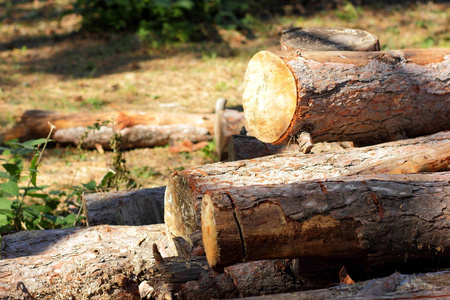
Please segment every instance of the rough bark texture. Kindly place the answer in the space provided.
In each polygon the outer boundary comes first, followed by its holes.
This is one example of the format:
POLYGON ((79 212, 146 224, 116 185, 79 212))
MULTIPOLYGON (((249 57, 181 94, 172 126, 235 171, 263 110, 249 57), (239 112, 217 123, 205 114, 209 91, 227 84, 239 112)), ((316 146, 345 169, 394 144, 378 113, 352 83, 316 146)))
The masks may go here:
POLYGON ((201 200, 205 191, 231 187, 256 185, 290 183, 304 180, 330 178, 344 175, 389 173, 393 174, 442 171, 449 169, 450 155, 450 132, 443 132, 429 136, 393 142, 362 148, 351 148, 340 152, 304 155, 300 153, 296 154, 283 154, 249 160, 211 164, 173 173, 170 177, 165 196, 165 220, 170 237, 180 237, 196 247, 192 237, 200 241, 200 216, 201 200))
MULTIPOLYGON (((228 160, 231 161, 250 159, 282 153, 298 153, 300 149, 299 145, 294 142, 287 145, 274 145, 269 143, 265 143, 260 141, 254 137, 243 135, 232 135, 229 146, 229 155, 228 160)), ((348 148, 353 148, 353 142, 325 142, 323 143, 319 143, 313 144, 310 153, 319 153, 335 151, 341 151, 348 148)))
POLYGON ((299 258, 314 264, 318 260, 353 260, 355 265, 346 265, 347 270, 354 269, 365 264, 372 268, 388 264, 408 263, 412 260, 450 257, 450 232, 448 228, 450 197, 450 171, 437 173, 351 176, 289 184, 239 187, 206 192, 203 198, 201 217, 204 249, 210 266, 215 269, 245 261, 280 258, 299 258))
POLYGON ((153 243, 157 243, 163 255, 170 256, 174 254, 167 247, 167 242, 164 225, 154 225, 134 227, 126 226, 109 226, 105 225, 94 227, 22 232, 8 236, 2 237, 2 260, 0 260, 0 298, 5 299, 140 299, 138 283, 152 276, 148 271, 156 264, 151 249, 153 243))
POLYGON ((156 187, 158 188, 139 189, 139 190, 104 193, 85 194, 84 198, 86 202, 86 206, 89 224, 94 225, 108 224, 109 225, 135 225, 133 226, 156 224, 164 222, 164 199, 165 187, 156 187))
POLYGON ((280 39, 282 50, 293 51, 297 50, 304 51, 379 51, 380 47, 379 42, 377 37, 367 32, 362 30, 338 27, 319 27, 317 28, 292 28, 284 31, 280 39))
POLYGON ((214 130, 214 137, 216 148, 216 153, 219 161, 227 160, 229 156, 229 145, 231 141, 233 135, 239 134, 242 128, 245 124, 245 119, 243 113, 234 110, 224 109, 225 104, 220 98, 216 104, 216 124, 214 130))
POLYGON ((172 125, 177 124, 190 125, 196 127, 206 128, 210 134, 213 132, 214 120, 214 114, 191 114, 173 113, 151 112, 144 112, 146 113, 117 111, 111 112, 93 113, 65 114, 52 111, 32 110, 25 112, 22 116, 20 121, 10 130, 5 135, 5 141, 17 138, 22 141, 39 138, 47 137, 49 132, 48 121, 56 126, 56 132, 61 129, 92 126, 95 123, 100 123, 104 121, 109 121, 113 123, 118 130, 139 125, 172 125))
POLYGON ((291 261, 283 260, 257 261, 234 265, 226 268, 224 273, 218 274, 208 267, 205 257, 193 257, 188 260, 171 256, 175 254, 168 249, 163 224, 135 227, 125 226, 99 226, 87 228, 22 232, 4 237, 2 241, 2 255, 4 259, 0 261, 0 299, 156 299, 164 299, 168 297, 193 300, 226 298, 290 292, 319 286, 302 282, 294 275, 291 261))
POLYGON ((247 300, 315 300, 341 299, 368 300, 391 299, 446 299, 450 298, 450 272, 446 271, 412 275, 407 275, 395 273, 390 276, 383 278, 374 279, 352 285, 340 285, 332 288, 273 295, 250 297, 244 298, 247 300))
POLYGON ((83 140, 83 147, 87 149, 93 149, 99 145, 104 149, 111 149, 110 143, 111 139, 115 133, 119 133, 123 139, 122 147, 126 149, 152 147, 165 145, 179 141, 188 140, 195 143, 213 139, 206 128, 199 127, 195 127, 191 125, 183 125, 177 124, 175 125, 137 125, 120 130, 115 132, 111 127, 103 126, 98 130, 90 130, 85 127, 76 127, 58 130, 55 133, 52 138, 58 143, 65 144, 70 144, 77 145, 85 132, 90 132, 83 140))
POLYGON ((450 129, 450 48, 435 49, 399 50, 376 52, 340 51, 278 52, 260 51, 250 61, 245 74, 243 100, 246 125, 256 138, 268 143, 285 143, 303 131, 309 132, 314 142, 349 140, 360 146, 395 140, 400 138, 413 137, 450 129))
POLYGON ((264 143, 255 138, 255 137, 243 135, 233 135, 230 141, 228 154, 228 160, 233 161, 247 159, 251 159, 280 153, 299 152, 298 146, 296 144, 286 145, 273 145, 268 143, 264 143))

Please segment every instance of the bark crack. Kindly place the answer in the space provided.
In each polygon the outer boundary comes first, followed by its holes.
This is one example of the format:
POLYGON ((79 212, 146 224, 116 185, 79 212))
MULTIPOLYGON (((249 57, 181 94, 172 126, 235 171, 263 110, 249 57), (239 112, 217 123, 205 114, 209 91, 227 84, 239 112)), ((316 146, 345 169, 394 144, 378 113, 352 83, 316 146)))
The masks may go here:
POLYGON ((236 206, 231 195, 227 192, 227 195, 229 199, 231 207, 233 208, 233 217, 235 221, 238 231, 241 244, 242 251, 244 260, 245 262, 247 259, 246 246, 244 238, 243 231, 238 215, 238 211, 236 206))

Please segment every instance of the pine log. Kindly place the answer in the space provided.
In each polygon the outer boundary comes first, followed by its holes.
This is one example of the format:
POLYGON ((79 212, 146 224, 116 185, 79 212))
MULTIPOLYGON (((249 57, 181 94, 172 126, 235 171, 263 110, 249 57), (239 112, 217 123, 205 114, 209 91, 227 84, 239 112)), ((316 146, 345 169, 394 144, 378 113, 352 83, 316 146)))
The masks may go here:
POLYGON ((200 217, 201 199, 206 191, 224 188, 241 186, 290 183, 305 180, 329 178, 346 175, 365 174, 377 174, 388 173, 393 174, 442 171, 450 169, 450 130, 429 136, 393 142, 361 148, 351 148, 341 152, 316 154, 283 154, 253 159, 222 163, 209 164, 173 173, 169 179, 165 196, 165 222, 171 238, 180 237, 195 247, 201 245, 200 217))
POLYGON ((222 98, 219 98, 216 103, 216 120, 214 130, 214 137, 216 154, 219 161, 223 161, 228 159, 229 155, 229 145, 231 142, 232 136, 240 133, 241 130, 245 124, 245 119, 243 113, 239 112, 235 110, 225 109, 226 103, 226 99, 222 98))
POLYGON ((380 49, 379 41, 377 37, 367 32, 362 30, 339 27, 319 27, 317 28, 293 28, 283 31, 280 41, 283 50, 292 51, 298 50, 303 51, 379 51, 380 49))
POLYGON ((134 226, 164 223, 164 199, 165 187, 150 188, 128 191, 123 191, 104 193, 99 193, 85 194, 84 199, 85 199, 88 219, 90 225, 100 225, 104 224, 113 225, 132 225, 134 226))
MULTIPOLYGON (((287 184, 238 187, 212 191, 207 191, 203 197, 201 219, 204 247, 209 265, 214 269, 245 261, 281 258, 297 258, 314 263, 321 260, 353 260, 357 266, 366 263, 373 267, 380 265, 405 263, 412 260, 436 258, 450 258, 450 232, 447 228, 450 217, 450 211, 446 209, 450 204, 450 172, 438 172, 438 173, 349 176, 287 184)), ((347 269, 355 266, 346 265, 347 269)))
POLYGON ((177 295, 177 299, 190 299, 194 300, 259 295, 296 291, 307 288, 314 288, 315 284, 309 284, 299 281, 293 273, 291 262, 278 260, 249 262, 228 267, 223 274, 216 274, 207 266, 206 257, 199 257, 186 260, 174 256, 168 248, 163 224, 144 226, 98 226, 94 227, 22 232, 2 237, 2 259, 0 264, 0 299, 151 299, 164 299, 177 295))
POLYGON ((116 130, 120 130, 137 125, 168 125, 179 124, 190 125, 196 127, 206 128, 210 134, 213 132, 214 120, 214 114, 193 114, 173 113, 151 112, 126 112, 120 111, 93 113, 81 113, 65 114, 52 111, 34 110, 29 110, 22 115, 20 121, 10 130, 5 135, 5 140, 19 139, 21 141, 47 137, 49 132, 48 121, 56 126, 56 131, 62 129, 93 126, 96 123, 101 123, 104 121, 108 121, 115 126, 116 130))
MULTIPOLYGON (((232 135, 229 145, 229 152, 228 161, 234 161, 238 160, 249 159, 283 153, 297 153, 301 150, 297 143, 293 143, 285 145, 274 145, 269 143, 265 143, 260 141, 254 137, 243 135, 232 135)), ((352 142, 325 142, 323 143, 317 143, 312 146, 310 153, 319 153, 335 151, 341 151, 345 149, 354 147, 352 142)))
POLYGON ((287 294, 267 295, 243 298, 246 300, 312 300, 344 299, 363 300, 398 299, 406 300, 409 299, 446 299, 450 298, 450 271, 436 272, 410 275, 395 273, 390 276, 383 278, 374 279, 352 285, 340 285, 332 288, 295 292, 287 294))
POLYGON ((160 251, 165 255, 170 256, 174 254, 168 249, 164 225, 154 225, 134 227, 130 226, 100 226, 85 228, 77 228, 22 232, 2 237, 2 260, 0 260, 0 299, 140 299, 138 283, 151 277, 149 271, 155 264, 151 248, 153 243, 158 244, 160 251))
MULTIPOLYGON (((65 114, 49 111, 32 110, 25 112, 18 123, 5 134, 5 142, 16 138, 22 141, 47 137, 49 133, 48 121, 57 127, 51 138, 58 143, 77 145, 82 137, 87 133, 83 140, 83 148, 92 149, 100 146, 104 149, 111 149, 110 141, 115 131, 123 136, 123 147, 126 149, 144 147, 151 147, 164 145, 178 141, 188 140, 195 143, 205 141, 212 140, 213 136, 216 117, 214 114, 193 114, 150 112, 143 113, 125 112, 120 111, 104 113, 80 114, 65 114), (101 125, 102 121, 110 121, 110 123, 95 130, 87 128, 97 123, 101 125)), ((239 132, 245 121, 242 113, 234 110, 226 109, 221 112, 222 116, 219 129, 222 138, 221 147, 222 152, 227 153, 230 136, 239 132)))
POLYGON ((450 48, 435 49, 398 50, 375 52, 341 51, 278 52, 260 51, 249 61, 244 80, 243 103, 246 125, 256 138, 267 143, 286 143, 305 130, 310 134, 314 142, 331 141, 352 141, 359 146, 374 144, 403 138, 420 136, 450 129, 450 87, 448 83, 450 76, 450 48))
MULTIPOLYGON (((123 140, 122 147, 125 149, 163 146, 176 141, 188 140, 195 143, 213 139, 206 128, 196 127, 189 125, 173 124, 175 125, 137 125, 125 128, 117 132, 122 136, 123 140)), ((57 130, 52 137, 55 142, 63 144, 70 144, 77 145, 85 132, 88 132, 87 137, 83 138, 82 145, 84 149, 94 149, 98 144, 104 149, 111 149, 110 142, 115 132, 111 127, 105 126, 101 126, 99 130, 91 130, 85 127, 75 127, 57 130)))

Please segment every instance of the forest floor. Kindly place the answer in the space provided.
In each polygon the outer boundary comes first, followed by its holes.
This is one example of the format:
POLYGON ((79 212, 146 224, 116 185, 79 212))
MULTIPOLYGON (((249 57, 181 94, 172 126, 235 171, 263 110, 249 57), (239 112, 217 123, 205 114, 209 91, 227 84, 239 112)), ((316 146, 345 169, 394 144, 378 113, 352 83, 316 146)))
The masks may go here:
MULTIPOLYGON (((255 38, 249 39, 237 31, 220 30, 224 43, 205 42, 201 43, 163 45, 156 43, 150 45, 141 41, 137 35, 106 33, 99 35, 79 33, 81 18, 74 14, 61 15, 65 10, 71 8, 70 1, 65 0, 43 1, 13 1, 12 8, 7 8, 7 0, 0 0, 0 134, 12 126, 26 110, 39 109, 68 112, 115 111, 113 110, 201 113, 213 112, 217 98, 222 97, 228 99, 228 106, 239 106, 241 102, 243 76, 248 62, 254 53, 266 49, 279 49, 279 38, 282 30, 292 27, 328 27, 339 26, 366 30, 379 37, 382 49, 450 47, 450 4, 429 2, 425 4, 401 4, 355 7, 348 3, 335 9, 323 10, 313 14, 275 16, 269 21, 255 21, 253 27, 255 38)), ((71 147, 55 147, 45 152, 38 178, 38 184, 51 185, 56 188, 64 188, 94 180, 98 182, 105 173, 112 158, 112 152, 87 151, 81 156, 71 147)), ((214 161, 213 153, 206 151, 175 154, 169 152, 166 146, 146 149, 135 149, 125 153, 126 162, 132 176, 138 179, 144 188, 166 185, 168 176, 174 171, 214 161)))

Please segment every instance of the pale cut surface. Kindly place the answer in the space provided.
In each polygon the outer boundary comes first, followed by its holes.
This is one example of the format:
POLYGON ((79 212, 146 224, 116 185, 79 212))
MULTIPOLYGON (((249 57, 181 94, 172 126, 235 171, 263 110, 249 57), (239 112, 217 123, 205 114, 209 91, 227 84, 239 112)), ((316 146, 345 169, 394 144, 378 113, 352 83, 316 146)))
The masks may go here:
POLYGON ((378 51, 380 50, 378 38, 372 34, 362 30, 340 27, 320 27, 316 28, 292 28, 284 31, 280 39, 282 49, 292 51, 296 50, 307 51, 378 51))
POLYGON ((274 54, 267 51, 261 51, 254 55, 249 63, 245 74, 244 83, 243 102, 244 112, 247 123, 248 130, 258 139, 267 143, 272 143, 277 141, 283 134, 288 129, 297 106, 297 92, 295 80, 291 71, 284 61, 274 54))

